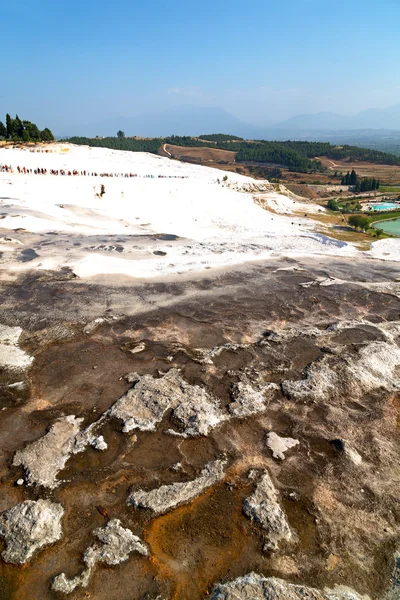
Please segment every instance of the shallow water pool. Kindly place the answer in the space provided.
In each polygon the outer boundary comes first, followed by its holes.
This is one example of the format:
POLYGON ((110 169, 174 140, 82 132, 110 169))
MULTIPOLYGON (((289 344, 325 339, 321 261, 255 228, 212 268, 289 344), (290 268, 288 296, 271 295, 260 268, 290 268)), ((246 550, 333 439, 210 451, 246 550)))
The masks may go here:
POLYGON ((373 210, 376 211, 388 210, 393 209, 400 208, 400 204, 394 203, 379 203, 381 204, 373 205, 373 210))
POLYGON ((398 219, 394 219, 386 221, 382 221, 378 222, 373 225, 374 228, 383 230, 384 232, 389 233, 393 235, 400 236, 400 218, 396 218, 398 219))

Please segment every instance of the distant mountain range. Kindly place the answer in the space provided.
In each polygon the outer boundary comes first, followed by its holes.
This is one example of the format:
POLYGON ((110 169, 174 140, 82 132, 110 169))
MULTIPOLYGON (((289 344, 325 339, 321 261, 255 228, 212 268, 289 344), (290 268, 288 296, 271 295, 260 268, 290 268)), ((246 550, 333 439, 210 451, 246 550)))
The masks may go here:
POLYGON ((78 127, 72 135, 81 135, 89 137, 102 136, 115 136, 118 130, 123 130, 127 136, 135 135, 141 137, 165 137, 173 135, 186 136, 195 136, 208 133, 222 133, 227 132, 241 137, 254 138, 260 135, 261 129, 247 124, 224 110, 216 107, 202 107, 183 106, 156 113, 152 113, 131 117, 118 117, 107 119, 103 121, 78 127))
POLYGON ((232 134, 248 139, 296 139, 330 141, 334 143, 363 143, 369 147, 390 149, 394 140, 394 148, 400 147, 400 103, 386 108, 365 110, 352 117, 345 116, 330 112, 297 115, 285 121, 262 127, 246 123, 219 107, 205 107, 183 106, 169 109, 156 113, 152 113, 131 117, 117 117, 81 126, 63 135, 78 135, 90 137, 101 136, 115 136, 118 130, 123 130, 127 136, 154 137, 164 137, 172 135, 193 136, 209 133, 225 133, 232 134))
POLYGON ((298 115, 278 124, 274 125, 272 129, 299 130, 313 129, 322 130, 344 130, 377 129, 400 130, 400 103, 392 106, 380 109, 370 109, 362 111, 356 115, 351 117, 341 115, 329 112, 323 112, 315 114, 308 114, 298 115))

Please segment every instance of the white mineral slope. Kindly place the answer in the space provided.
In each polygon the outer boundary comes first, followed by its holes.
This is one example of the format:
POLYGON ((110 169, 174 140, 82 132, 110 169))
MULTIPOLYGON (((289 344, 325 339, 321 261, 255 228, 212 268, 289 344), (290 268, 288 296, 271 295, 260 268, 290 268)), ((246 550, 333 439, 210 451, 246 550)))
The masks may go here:
POLYGON ((371 249, 369 254, 372 258, 377 259, 391 261, 400 261, 400 238, 389 238, 382 240, 378 241, 371 244, 371 249))
POLYGON ((39 256, 28 262, 17 262, 15 258, 21 250, 18 234, 13 233, 14 245, 4 239, 6 245, 2 263, 10 271, 16 272, 27 269, 56 269, 68 265, 80 278, 101 274, 122 274, 142 278, 236 264, 273 255, 330 255, 355 256, 359 253, 352 245, 325 237, 315 232, 315 223, 308 219, 294 216, 316 208, 312 204, 299 204, 269 190, 268 184, 229 172, 227 184, 222 182, 225 171, 188 164, 153 155, 62 144, 49 146, 50 152, 32 152, 21 149, 0 149, 0 164, 13 165, 14 173, 0 173, 0 209, 3 217, 0 224, 3 229, 15 230, 22 228, 43 238, 49 231, 68 236, 66 245, 58 237, 57 241, 36 249, 39 256), (108 177, 25 175, 14 172, 17 165, 29 168, 63 169, 102 173, 135 173, 137 177, 108 177), (149 237, 146 244, 137 236, 161 234, 179 235, 180 240, 164 244, 149 237), (113 236, 120 246, 119 251, 106 251, 94 236, 113 236), (254 201, 253 194, 262 195, 266 205, 289 214, 277 214, 264 209, 254 201), (101 183, 105 185, 106 193, 102 198, 98 197, 101 183), (166 252, 166 256, 154 256, 155 249, 166 252))

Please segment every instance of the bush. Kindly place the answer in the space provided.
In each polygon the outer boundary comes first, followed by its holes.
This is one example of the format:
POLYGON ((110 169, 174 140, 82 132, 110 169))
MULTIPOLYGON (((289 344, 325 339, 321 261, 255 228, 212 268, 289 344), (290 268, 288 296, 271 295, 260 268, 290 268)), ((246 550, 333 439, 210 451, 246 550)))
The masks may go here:
POLYGON ((329 209, 333 211, 339 211, 340 209, 340 208, 336 200, 334 199, 330 199, 327 204, 328 208, 329 209))
POLYGON ((349 225, 358 229, 364 230, 368 229, 369 225, 369 218, 358 215, 353 215, 349 217, 348 221, 349 225))

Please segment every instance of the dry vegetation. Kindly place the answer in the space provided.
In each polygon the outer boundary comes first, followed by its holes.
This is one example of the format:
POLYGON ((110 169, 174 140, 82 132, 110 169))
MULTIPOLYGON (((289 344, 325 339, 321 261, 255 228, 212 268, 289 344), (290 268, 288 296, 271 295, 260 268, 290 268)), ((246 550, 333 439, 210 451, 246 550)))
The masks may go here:
POLYGON ((365 162, 350 162, 346 160, 339 160, 333 161, 323 157, 319 157, 318 160, 331 171, 340 171, 346 173, 354 169, 360 177, 374 177, 380 180, 382 184, 391 185, 400 185, 400 166, 396 165, 388 165, 365 162))
POLYGON ((236 152, 206 147, 185 147, 166 144, 165 147, 168 152, 175 158, 189 162, 208 163, 219 163, 222 161, 226 163, 235 163, 236 152))

